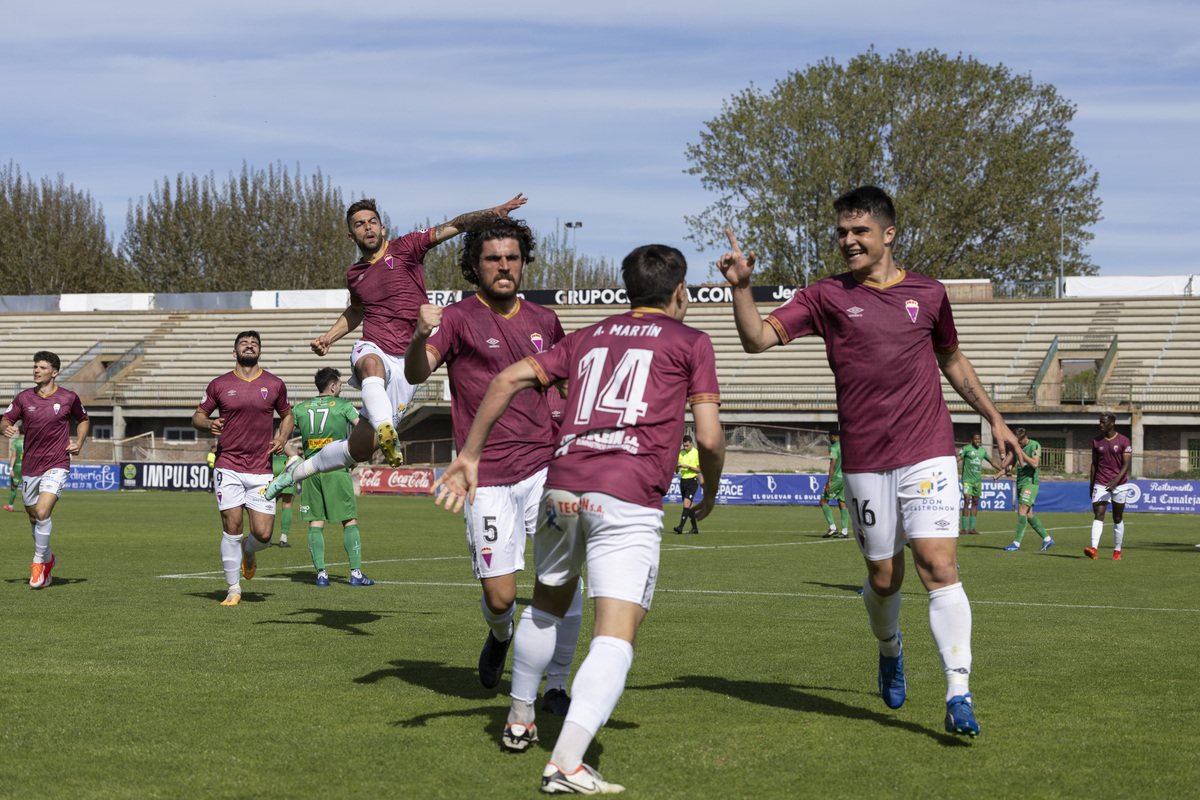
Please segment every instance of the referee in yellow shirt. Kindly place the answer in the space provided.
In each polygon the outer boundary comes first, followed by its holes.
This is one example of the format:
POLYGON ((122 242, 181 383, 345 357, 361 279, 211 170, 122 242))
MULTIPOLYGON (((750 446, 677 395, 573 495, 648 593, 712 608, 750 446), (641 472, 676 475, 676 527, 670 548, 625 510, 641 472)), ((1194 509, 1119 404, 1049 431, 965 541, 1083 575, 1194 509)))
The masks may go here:
POLYGON ((682 448, 678 458, 677 470, 680 474, 680 489, 683 500, 683 509, 679 525, 672 530, 677 534, 684 534, 684 524, 690 519, 691 525, 690 534, 699 534, 693 507, 693 499, 696 492, 701 483, 701 476, 699 470, 699 452, 693 445, 693 439, 689 436, 684 436, 682 448))

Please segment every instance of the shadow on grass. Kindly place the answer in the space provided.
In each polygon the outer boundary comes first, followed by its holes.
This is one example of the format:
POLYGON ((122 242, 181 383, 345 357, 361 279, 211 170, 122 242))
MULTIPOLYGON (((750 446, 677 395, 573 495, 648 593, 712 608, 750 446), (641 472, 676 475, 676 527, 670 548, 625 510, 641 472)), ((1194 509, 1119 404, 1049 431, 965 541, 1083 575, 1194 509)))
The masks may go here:
MULTIPOLYGON (((66 578, 52 575, 51 584, 36 591, 43 591, 47 589, 53 590, 53 589, 87 582, 88 578, 66 578)), ((13 585, 19 585, 23 584, 28 586, 29 582, 29 578, 20 578, 18 579, 5 579, 5 583, 13 585)))
POLYGON ((1162 542, 1150 542, 1139 540, 1136 545, 1135 552, 1139 549, 1154 550, 1170 552, 1187 552, 1200 554, 1200 549, 1194 543, 1162 542))
POLYGON ((508 691, 503 683, 494 689, 485 689, 480 683, 476 669, 433 661, 409 660, 400 659, 388 662, 392 667, 375 671, 354 679, 356 684, 374 684, 386 679, 397 679, 409 684, 421 687, 445 696, 469 700, 482 700, 499 697, 503 700, 508 691))
POLYGON ((818 581, 804 581, 809 585, 849 592, 857 592, 863 588, 863 584, 861 583, 855 585, 826 583, 818 581))
POLYGON ((667 683, 629 688, 641 690, 678 689, 702 689, 716 694, 735 697, 746 702, 755 703, 794 711, 821 714, 828 716, 869 721, 911 733, 927 736, 943 746, 969 746, 967 742, 956 736, 860 707, 847 704, 804 691, 805 687, 779 683, 733 680, 712 676, 681 676, 667 683))
POLYGON ((314 615, 314 619, 292 619, 262 620, 255 624, 315 625, 343 632, 350 635, 374 635, 360 627, 383 619, 383 614, 369 611, 311 608, 307 608, 291 612, 286 616, 293 617, 304 615, 314 615))
MULTIPOLYGON (((192 592, 186 594, 189 596, 219 602, 224 600, 227 595, 227 591, 221 590, 216 591, 204 592, 192 592)), ((273 596, 271 593, 257 592, 243 592, 242 595, 241 603, 258 603, 263 602, 273 596)))

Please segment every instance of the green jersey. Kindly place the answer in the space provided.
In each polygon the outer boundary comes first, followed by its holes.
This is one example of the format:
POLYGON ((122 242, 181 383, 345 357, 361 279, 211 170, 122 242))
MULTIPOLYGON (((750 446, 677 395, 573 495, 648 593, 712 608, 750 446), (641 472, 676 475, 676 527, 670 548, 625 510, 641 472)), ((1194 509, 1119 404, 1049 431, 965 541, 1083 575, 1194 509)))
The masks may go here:
MULTIPOLYGON (((1026 463, 1019 466, 1016 479, 1018 484, 1025 483, 1039 483, 1039 468, 1026 463)), ((1040 445, 1037 441, 1030 439, 1027 444, 1022 448, 1025 455, 1035 457, 1040 459, 1040 445)))
POLYGON ((830 457, 833 463, 833 470, 831 480, 838 481, 842 481, 842 456, 840 442, 838 443, 832 443, 830 447, 830 457))
POLYGON ((16 457, 13 462, 13 470, 20 472, 23 458, 23 453, 24 437, 20 436, 10 441, 11 452, 15 453, 16 457))
POLYGON ((988 456, 988 449, 982 446, 976 447, 970 444, 966 444, 960 449, 959 456, 962 460, 962 481, 975 483, 982 481, 982 463, 988 456))
POLYGON ((345 439, 351 426, 360 415, 350 402, 341 398, 321 395, 296 405, 293 409, 296 427, 300 432, 303 439, 304 453, 305 458, 309 458, 326 445, 336 440, 345 439))

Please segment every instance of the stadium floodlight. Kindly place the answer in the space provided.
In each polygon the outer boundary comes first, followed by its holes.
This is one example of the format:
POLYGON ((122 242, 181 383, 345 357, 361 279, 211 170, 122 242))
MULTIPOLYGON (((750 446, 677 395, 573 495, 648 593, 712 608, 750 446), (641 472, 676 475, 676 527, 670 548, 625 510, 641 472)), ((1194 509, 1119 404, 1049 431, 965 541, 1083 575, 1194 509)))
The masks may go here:
POLYGON ((571 286, 572 292, 576 290, 577 255, 576 252, 576 238, 577 230, 583 226, 581 221, 569 222, 564 223, 564 227, 572 231, 572 281, 571 286))
POLYGON ((1064 215, 1066 207, 1055 206, 1051 208, 1051 212, 1058 218, 1060 225, 1060 248, 1059 259, 1060 273, 1056 288, 1056 298, 1061 298, 1064 287, 1064 215))

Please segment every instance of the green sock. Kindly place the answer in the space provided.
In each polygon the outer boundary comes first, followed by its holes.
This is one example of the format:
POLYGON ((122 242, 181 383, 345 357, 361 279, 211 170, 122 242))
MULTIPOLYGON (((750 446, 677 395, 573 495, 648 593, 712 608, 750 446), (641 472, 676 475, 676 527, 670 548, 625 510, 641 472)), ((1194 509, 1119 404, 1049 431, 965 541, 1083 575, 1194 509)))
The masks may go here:
POLYGON ((361 570, 361 545, 358 524, 346 525, 344 532, 344 546, 347 553, 350 565, 352 570, 361 570))
POLYGON ((850 525, 850 517, 848 508, 841 508, 841 521, 843 530, 849 531, 850 525))
POLYGON ((965 530, 969 530, 968 523, 969 517, 965 515, 960 518, 961 520, 960 527, 965 530))
POLYGON ((1014 538, 1014 542, 1019 545, 1021 544, 1027 525, 1028 521, 1025 516, 1019 516, 1016 528, 1016 533, 1014 538))
POLYGON ((1048 537, 1048 535, 1041 523, 1035 516, 1031 514, 1028 519, 1030 524, 1038 535, 1044 540, 1048 537))
POLYGON ((972 515, 969 519, 969 525, 967 528, 968 531, 975 530, 976 528, 977 517, 972 515))
POLYGON ((325 547, 324 545, 323 528, 318 526, 310 526, 308 536, 309 547, 315 569, 320 571, 325 569, 324 554, 325 547))
POLYGON ((12 507, 16 496, 16 491, 15 487, 10 489, 10 491, 7 504, 12 507))
POLYGON ((822 505, 821 510, 829 526, 834 526, 834 520, 832 510, 829 505, 822 505))
POLYGON ((280 514, 281 522, 281 539, 285 541, 289 533, 293 517, 293 510, 291 506, 288 506, 283 508, 280 514))

